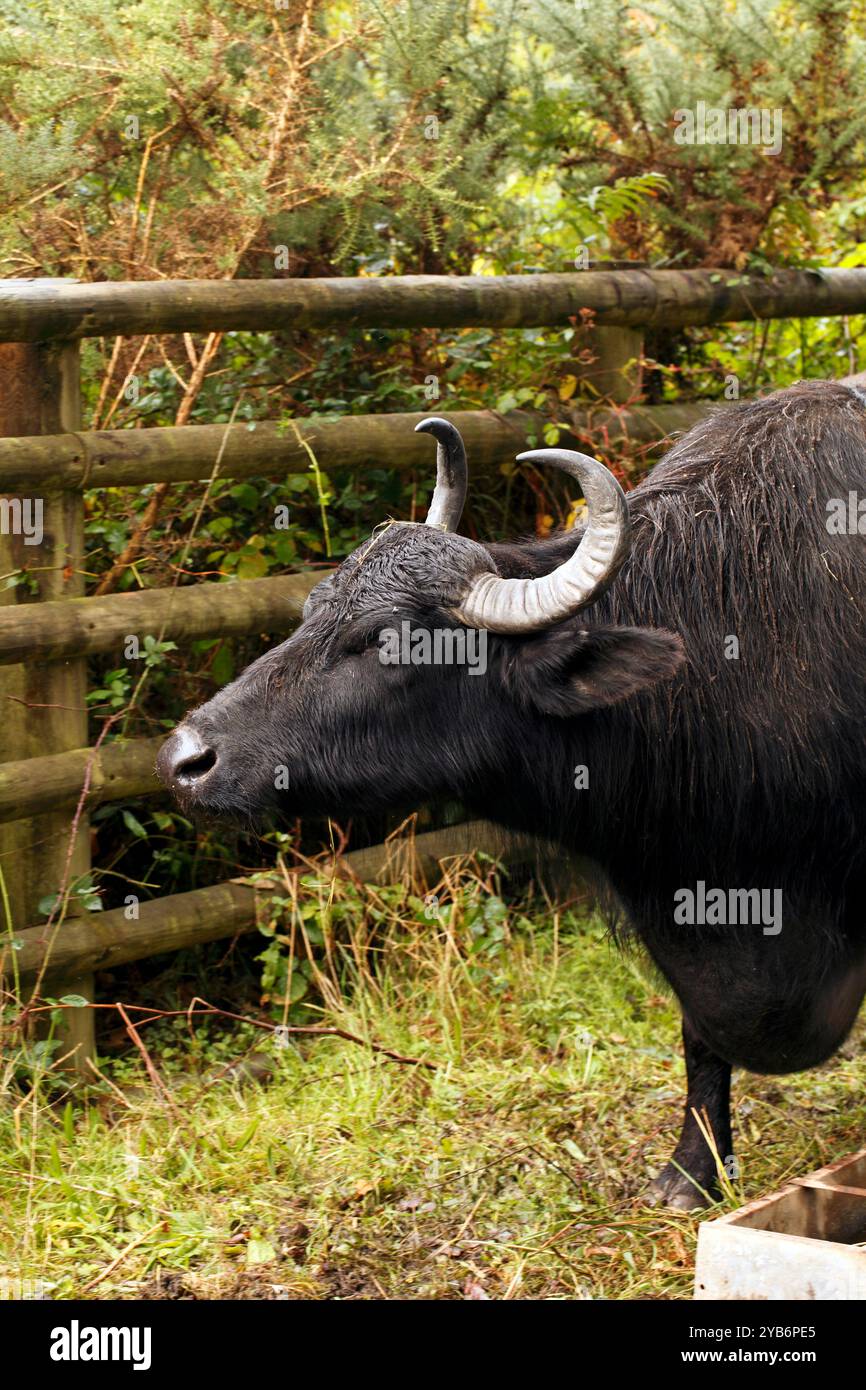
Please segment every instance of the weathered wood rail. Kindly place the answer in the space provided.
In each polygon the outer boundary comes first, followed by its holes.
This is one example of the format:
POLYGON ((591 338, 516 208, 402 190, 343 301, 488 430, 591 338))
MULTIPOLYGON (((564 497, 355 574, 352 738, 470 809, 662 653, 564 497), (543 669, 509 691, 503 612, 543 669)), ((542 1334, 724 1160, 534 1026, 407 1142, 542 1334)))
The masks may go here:
POLYGON ((105 742, 96 752, 88 747, 27 759, 0 763, 0 822, 15 821, 24 815, 35 816, 59 808, 72 808, 78 803, 86 775, 89 771, 88 806, 93 806, 102 802, 156 793, 161 789, 155 774, 155 759, 163 737, 105 742))
MULTIPOLYGON (((413 432, 415 425, 431 411, 297 421, 297 432, 265 421, 256 425, 164 427, 144 430, 112 430, 0 440, 0 493, 31 492, 36 488, 74 491, 97 487, 138 486, 155 481, 183 482, 208 478, 221 449, 220 476, 228 479, 281 473, 308 471, 310 446, 322 468, 385 466, 406 472, 430 466, 429 440, 413 432)), ((572 439, 596 432, 615 441, 629 437, 640 443, 663 439, 690 427, 708 408, 704 402, 637 406, 616 410, 600 406, 569 411, 572 439)), ((539 433, 545 418, 529 412, 448 411, 461 431, 471 458, 474 478, 492 470, 525 446, 526 439, 539 433)))
POLYGON ((172 640, 191 639, 213 634, 238 637, 249 633, 288 632, 296 625, 308 593, 326 571, 312 571, 272 578, 139 591, 100 598, 69 599, 0 609, 0 666, 28 660, 54 661, 79 655, 122 651, 125 636, 161 633, 172 640))
MULTIPOLYGON (((109 740, 97 750, 87 748, 85 657, 122 651, 126 637, 151 633, 181 641, 207 635, 286 634, 297 622, 307 593, 325 570, 257 580, 198 584, 97 598, 84 598, 83 495, 86 489, 210 478, 218 455, 221 477, 270 476, 309 468, 308 446, 326 470, 382 465, 406 471, 430 466, 430 441, 412 432, 421 413, 305 420, 287 429, 273 424, 81 431, 76 340, 86 336, 230 330, 282 331, 355 325, 375 327, 519 327, 566 324, 590 309, 610 351, 601 354, 608 382, 641 341, 634 328, 687 326, 747 320, 866 312, 866 270, 786 271, 763 277, 704 271, 603 270, 526 276, 79 284, 53 280, 0 282, 0 493, 44 501, 45 534, 31 547, 20 536, 0 534, 0 574, 28 571, 39 577, 39 602, 22 587, 0 590, 0 699, 4 736, 0 766, 0 864, 12 918, 0 921, 0 972, 31 982, 45 966, 53 987, 90 996, 93 970, 253 928, 256 892, 244 880, 141 903, 139 920, 129 921, 123 909, 66 918, 56 930, 34 925, 37 902, 58 888, 68 870, 78 880, 90 867, 86 812, 71 839, 70 813, 89 778, 88 809, 98 802, 158 791, 152 768, 159 739, 109 740)), ((570 413, 564 441, 583 445, 598 430, 608 440, 658 441, 687 428, 710 407, 700 402, 652 407, 630 402, 621 409, 577 407, 570 413)), ((538 414, 448 411, 463 432, 475 474, 495 469, 541 434, 538 414)), ((442 856, 503 844, 484 822, 416 838, 415 862, 431 871, 442 856)), ((346 855, 345 866, 363 878, 398 872, 393 845, 346 855)), ((81 1070, 93 1049, 92 1011, 76 1010, 66 1032, 81 1070)))
MULTIPOLYGON (((254 930, 261 915, 257 898, 285 890, 282 881, 263 875, 230 880, 205 888, 141 903, 139 921, 129 921, 121 908, 64 923, 52 942, 42 927, 31 927, 17 934, 16 962, 21 983, 29 983, 44 969, 45 977, 52 982, 74 971, 91 972, 254 930)), ((510 862, 532 862, 539 856, 538 846, 523 837, 508 836, 492 823, 480 820, 346 853, 332 868, 361 882, 395 882, 406 876, 436 880, 441 859, 483 851, 495 857, 507 856, 510 862)), ((0 972, 12 970, 11 947, 0 939, 0 972)), ((318 872, 327 876, 332 867, 324 864, 318 872)))
POLYGON ((381 278, 282 279, 266 281, 166 281, 64 285, 54 281, 0 282, 0 341, 32 342, 58 338, 224 330, 282 331, 328 327, 515 327, 564 325, 584 310, 591 310, 599 325, 677 327, 756 319, 850 314, 866 312, 866 270, 858 269, 789 270, 766 276, 695 270, 611 270, 495 276, 408 276, 381 278))

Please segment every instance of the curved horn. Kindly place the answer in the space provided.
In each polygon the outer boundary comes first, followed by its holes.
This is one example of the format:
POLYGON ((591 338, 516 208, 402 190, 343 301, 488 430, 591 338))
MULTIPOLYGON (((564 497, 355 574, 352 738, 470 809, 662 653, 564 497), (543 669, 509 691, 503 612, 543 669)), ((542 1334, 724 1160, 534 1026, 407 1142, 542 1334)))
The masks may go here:
POLYGON ((438 527, 446 531, 455 531, 460 521, 465 500, 468 478, 466 454, 462 439, 456 428, 448 421, 439 417, 428 417, 415 426, 415 431, 432 434, 437 442, 437 475, 436 484, 425 524, 438 527))
POLYGON ((612 581, 628 553, 630 537, 628 505, 622 487, 605 466, 580 452, 558 449, 542 449, 519 454, 518 461, 547 462, 564 470, 580 483, 588 508, 587 529, 573 555, 548 575, 537 578, 505 578, 487 573, 477 578, 456 611, 456 617, 469 626, 505 633, 525 633, 546 628, 578 612, 600 596, 612 581))

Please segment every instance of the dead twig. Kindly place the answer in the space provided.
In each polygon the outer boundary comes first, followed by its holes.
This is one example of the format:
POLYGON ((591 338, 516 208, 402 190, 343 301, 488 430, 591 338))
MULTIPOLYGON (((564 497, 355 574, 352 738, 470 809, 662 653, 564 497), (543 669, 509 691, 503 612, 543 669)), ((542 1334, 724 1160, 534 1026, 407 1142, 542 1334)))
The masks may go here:
POLYGON ((111 1275, 114 1271, 132 1251, 147 1240, 158 1231, 164 1227, 165 1222, 161 1220, 146 1231, 137 1236, 94 1278, 82 1287, 81 1292, 85 1294, 111 1275))
POLYGON ((127 1032, 143 1058, 147 1072, 155 1088, 163 1097, 166 1103, 178 1119, 181 1118, 178 1108, 167 1086, 160 1076, 135 1026, 130 1019, 122 1003, 118 1001, 115 1006, 124 1022, 127 1032))
MULTIPOLYGON (((104 575, 94 592, 96 597, 102 596, 113 591, 125 571, 139 557, 147 538, 158 518, 164 501, 171 489, 171 483, 161 482, 155 486, 142 517, 121 554, 104 575)), ((192 409, 200 393, 210 365, 218 351, 224 336, 222 332, 212 332, 207 338, 176 415, 175 426, 182 426, 188 423, 192 409)))
MULTIPOLYGON (((116 1009, 120 1014, 129 1035, 142 1055, 150 1077, 155 1085, 174 1107, 174 1103, 164 1083, 158 1074, 137 1030, 141 1026, 164 1019, 178 1017, 217 1016, 248 1024, 261 1030, 284 1035, 333 1036, 370 1050, 399 1064, 416 1066, 433 1071, 437 1070, 436 1064, 424 1059, 408 1056, 334 1025, 289 1025, 275 1024, 213 1006, 197 996, 185 1010, 159 1010, 148 1006, 88 1003, 86 1007, 96 1009, 116 1009), (148 1014, 134 1024, 130 1019, 127 1010, 148 1014), (197 1009, 196 1004, 205 1006, 197 1009)), ((58 1008, 84 1007, 80 1005, 45 1004, 36 1006, 28 1005, 25 1013, 27 1017, 58 1008)))

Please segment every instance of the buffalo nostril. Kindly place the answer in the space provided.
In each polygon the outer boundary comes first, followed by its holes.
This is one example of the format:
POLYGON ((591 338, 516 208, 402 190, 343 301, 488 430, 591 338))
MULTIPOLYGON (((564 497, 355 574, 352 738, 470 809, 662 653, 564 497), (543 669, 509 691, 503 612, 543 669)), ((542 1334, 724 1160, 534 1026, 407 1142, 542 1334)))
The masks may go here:
POLYGON ((157 758, 157 769, 164 782, 170 785, 175 784, 190 786, 204 778, 218 762, 218 752, 192 729, 181 725, 163 746, 157 758))
POLYGON ((198 755, 185 758, 174 766, 173 775, 176 780, 187 782, 196 780, 202 777, 214 767, 217 761, 216 752, 211 748, 206 748, 198 755))

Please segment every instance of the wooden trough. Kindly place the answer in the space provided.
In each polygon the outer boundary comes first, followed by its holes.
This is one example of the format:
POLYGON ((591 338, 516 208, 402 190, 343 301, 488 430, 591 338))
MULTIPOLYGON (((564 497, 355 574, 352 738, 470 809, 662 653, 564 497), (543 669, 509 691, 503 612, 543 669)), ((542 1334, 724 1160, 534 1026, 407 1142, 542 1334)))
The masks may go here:
POLYGON ((866 1148, 854 1155, 791 1182, 775 1194, 757 1200, 722 1218, 705 1222, 699 1232, 695 1277, 695 1300, 866 1300, 866 1148))

